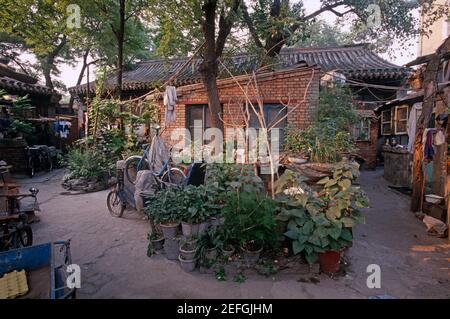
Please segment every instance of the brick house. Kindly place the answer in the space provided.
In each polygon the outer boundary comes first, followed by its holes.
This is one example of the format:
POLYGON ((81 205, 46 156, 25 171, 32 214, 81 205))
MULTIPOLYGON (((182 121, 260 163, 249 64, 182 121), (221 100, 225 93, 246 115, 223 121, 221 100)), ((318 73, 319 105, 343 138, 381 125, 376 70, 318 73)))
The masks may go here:
MULTIPOLYGON (((360 138, 357 143, 361 150, 359 154, 365 161, 365 168, 376 168, 376 146, 378 138, 377 118, 372 111, 380 100, 392 98, 395 87, 399 87, 408 74, 408 70, 390 63, 369 50, 364 44, 330 48, 288 48, 281 51, 278 62, 273 70, 258 74, 258 83, 264 105, 266 120, 271 121, 282 108, 283 103, 293 105, 303 100, 306 88, 312 76, 313 80, 306 96, 306 102, 289 114, 287 122, 282 124, 284 127, 292 123, 302 130, 312 123, 317 105, 321 82, 325 75, 338 74, 344 78, 362 109, 361 115, 368 115, 355 129, 360 138), (367 85, 381 85, 393 87, 392 91, 367 86, 367 85)), ((176 78, 172 84, 177 87, 179 98, 176 111, 177 122, 166 130, 169 132, 175 128, 191 128, 195 119, 202 119, 208 128, 207 99, 198 70, 201 60, 195 58, 176 78)), ((123 99, 141 96, 164 83, 174 75, 189 60, 185 59, 175 59, 171 60, 155 60, 138 63, 134 69, 124 72, 123 81, 123 99)), ((244 94, 235 81, 231 79, 225 69, 221 67, 218 82, 225 126, 243 126, 242 112, 245 102, 244 94)), ((224 59, 223 63, 237 76, 240 83, 246 85, 249 81, 247 74, 251 74, 258 66, 257 57, 247 54, 241 54, 224 59)), ((80 102, 95 93, 95 83, 89 83, 68 89, 80 102)), ((115 87, 112 75, 108 80, 111 88, 115 87)), ((251 92, 252 102, 256 102, 257 94, 251 92)))

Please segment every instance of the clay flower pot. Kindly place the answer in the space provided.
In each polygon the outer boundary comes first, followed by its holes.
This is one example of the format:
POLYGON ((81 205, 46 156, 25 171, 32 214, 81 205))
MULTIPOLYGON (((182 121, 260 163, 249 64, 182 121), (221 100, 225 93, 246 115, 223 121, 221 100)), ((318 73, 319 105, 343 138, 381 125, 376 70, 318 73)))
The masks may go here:
POLYGON ((184 259, 181 255, 178 257, 180 264, 181 268, 185 271, 188 272, 192 272, 195 270, 196 266, 196 260, 192 259, 193 260, 188 260, 184 259))
POLYGON ((161 223, 160 225, 161 231, 162 229, 163 237, 166 239, 170 239, 176 237, 179 227, 179 222, 168 222, 166 223, 161 223))
POLYGON ((163 249, 164 247, 164 241, 165 241, 164 237, 161 236, 156 239, 152 239, 151 241, 154 249, 157 251, 159 251, 163 249))
POLYGON ((165 239, 164 247, 164 251, 167 259, 172 260, 177 260, 179 255, 179 246, 180 238, 173 238, 169 239, 165 239))
POLYGON ((319 255, 319 261, 322 272, 329 273, 336 273, 339 271, 340 265, 341 252, 331 251, 327 251, 329 252, 321 253, 319 255))
POLYGON ((230 245, 225 245, 227 246, 222 247, 221 252, 222 250, 222 256, 226 257, 227 258, 231 257, 235 252, 235 248, 234 247, 230 245))
POLYGON ((262 253, 263 248, 253 243, 245 243, 241 248, 245 262, 250 266, 255 265, 258 261, 260 257, 261 251, 262 253))
POLYGON ((179 249, 180 255, 184 260, 193 260, 195 256, 196 250, 196 243, 194 242, 186 242, 182 244, 179 249))
POLYGON ((199 223, 198 230, 198 234, 201 235, 205 233, 211 226, 211 224, 209 220, 208 220, 206 221, 205 221, 200 224, 199 223))

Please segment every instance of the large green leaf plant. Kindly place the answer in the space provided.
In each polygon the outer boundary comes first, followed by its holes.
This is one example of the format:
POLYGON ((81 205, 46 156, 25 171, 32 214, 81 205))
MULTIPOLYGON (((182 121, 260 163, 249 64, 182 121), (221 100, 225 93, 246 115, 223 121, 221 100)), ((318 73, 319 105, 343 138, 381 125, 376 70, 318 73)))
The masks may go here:
POLYGON ((295 172, 287 170, 276 183, 276 192, 282 208, 278 218, 281 221, 287 222, 287 230, 284 235, 292 241, 292 248, 294 255, 303 253, 308 263, 316 263, 319 253, 330 251, 340 251, 350 246, 353 240, 352 228, 359 223, 364 223, 364 218, 361 213, 361 209, 368 207, 369 203, 366 195, 359 186, 355 186, 355 181, 359 176, 359 165, 354 162, 344 161, 337 164, 332 177, 327 177, 321 180, 317 184, 311 187, 306 184, 306 178, 295 172))

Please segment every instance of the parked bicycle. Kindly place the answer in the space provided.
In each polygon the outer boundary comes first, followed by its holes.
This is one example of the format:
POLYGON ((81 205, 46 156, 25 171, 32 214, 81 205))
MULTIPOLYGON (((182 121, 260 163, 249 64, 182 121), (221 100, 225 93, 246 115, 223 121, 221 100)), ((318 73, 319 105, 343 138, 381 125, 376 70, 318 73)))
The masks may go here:
POLYGON ((39 170, 51 171, 53 168, 53 161, 56 154, 56 149, 53 147, 49 147, 45 145, 41 145, 39 146, 27 147, 26 150, 27 164, 27 168, 28 174, 31 178, 35 176, 35 173, 39 170))
MULTIPOLYGON (((152 170, 153 164, 148 162, 149 154, 151 154, 154 148, 156 143, 160 142, 160 126, 155 126, 156 136, 154 137, 150 146, 148 144, 144 146, 144 152, 143 156, 133 156, 127 159, 124 166, 125 176, 128 182, 134 185, 136 183, 137 173, 142 170, 152 170)), ((169 159, 163 163, 162 168, 158 171, 151 171, 160 188, 182 185, 186 179, 186 175, 180 168, 172 166, 171 160, 169 159)))
POLYGON ((17 214, 19 215, 6 216, 0 217, 0 251, 6 251, 23 247, 27 247, 32 246, 33 242, 33 233, 31 227, 27 223, 27 218, 26 214, 17 214))

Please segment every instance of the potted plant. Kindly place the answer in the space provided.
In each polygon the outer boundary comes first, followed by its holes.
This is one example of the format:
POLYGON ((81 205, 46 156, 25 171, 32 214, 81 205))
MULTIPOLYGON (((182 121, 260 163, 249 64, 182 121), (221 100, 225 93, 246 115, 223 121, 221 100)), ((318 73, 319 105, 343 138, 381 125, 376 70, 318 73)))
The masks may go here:
POLYGON ((170 239, 177 236, 180 223, 180 218, 183 207, 179 196, 182 195, 182 189, 178 187, 172 187, 159 191, 153 200, 149 202, 145 209, 145 211, 149 218, 152 224, 155 223, 159 225, 165 239, 170 239))
POLYGON ((155 251, 159 251, 163 249, 164 247, 164 243, 165 239, 162 233, 154 233, 150 235, 150 240, 155 251))
POLYGON ((183 259, 186 260, 194 260, 195 255, 197 248, 197 242, 195 241, 183 241, 179 249, 180 254, 183 259))
POLYGON ((275 202, 259 193, 248 192, 237 188, 234 192, 230 192, 225 206, 223 210, 225 218, 224 228, 228 231, 228 239, 239 244, 244 258, 248 265, 254 265, 258 260, 264 247, 273 248, 277 241, 277 236, 275 230, 276 225, 275 216, 276 207, 275 202))
POLYGON ((360 188, 354 185, 354 181, 359 175, 359 165, 353 162, 343 161, 335 166, 332 178, 326 177, 318 182, 318 191, 314 190, 304 183, 302 178, 294 173, 289 171, 282 176, 276 186, 279 201, 284 207, 277 219, 288 222, 288 230, 284 235, 292 241, 292 251, 295 255, 303 253, 308 263, 320 262, 322 271, 329 273, 333 273, 338 271, 342 251, 346 248, 351 246, 353 238, 352 229, 356 224, 365 222, 360 210, 368 206, 368 198, 360 188))
POLYGON ((209 222, 209 218, 215 208, 212 203, 215 195, 214 190, 204 185, 197 186, 189 185, 184 190, 183 196, 182 219, 182 231, 184 236, 189 238, 197 235, 202 234, 208 230, 210 226, 209 222))
POLYGON ((182 269, 187 272, 192 272, 195 270, 196 266, 197 263, 195 259, 187 259, 181 255, 180 254, 178 258, 182 269))

